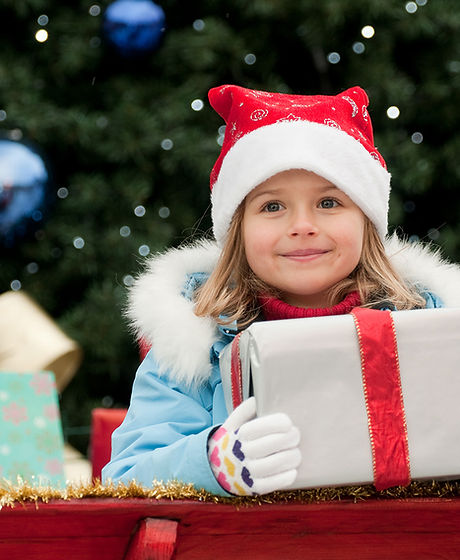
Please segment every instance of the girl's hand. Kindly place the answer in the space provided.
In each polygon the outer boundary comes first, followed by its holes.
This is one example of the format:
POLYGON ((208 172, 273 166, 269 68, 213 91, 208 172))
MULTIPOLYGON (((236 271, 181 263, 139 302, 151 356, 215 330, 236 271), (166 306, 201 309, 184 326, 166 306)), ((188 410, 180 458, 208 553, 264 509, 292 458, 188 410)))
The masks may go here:
POLYGON ((208 456, 211 468, 217 480, 223 489, 232 494, 239 495, 264 494, 291 486, 297 475, 297 468, 302 460, 299 448, 300 433, 286 414, 280 413, 256 418, 256 406, 255 397, 250 397, 233 411, 223 425, 212 434, 208 441, 208 456))

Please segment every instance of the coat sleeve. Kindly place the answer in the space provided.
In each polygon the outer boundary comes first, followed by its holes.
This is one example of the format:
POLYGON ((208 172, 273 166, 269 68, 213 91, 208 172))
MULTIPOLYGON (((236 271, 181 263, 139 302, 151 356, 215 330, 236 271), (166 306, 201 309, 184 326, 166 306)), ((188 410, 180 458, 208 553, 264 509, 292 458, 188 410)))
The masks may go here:
POLYGON ((207 442, 209 434, 214 427, 212 423, 212 413, 213 391, 209 384, 198 389, 187 389, 171 382, 165 377, 156 375, 156 364, 150 352, 138 370, 133 386, 130 406, 124 422, 112 435, 112 458, 102 471, 102 482, 110 481, 128 483, 133 480, 145 486, 151 486, 154 481, 163 481, 176 480, 186 483, 192 483, 197 488, 202 488, 214 494, 229 496, 216 481, 209 464, 207 454, 207 442))

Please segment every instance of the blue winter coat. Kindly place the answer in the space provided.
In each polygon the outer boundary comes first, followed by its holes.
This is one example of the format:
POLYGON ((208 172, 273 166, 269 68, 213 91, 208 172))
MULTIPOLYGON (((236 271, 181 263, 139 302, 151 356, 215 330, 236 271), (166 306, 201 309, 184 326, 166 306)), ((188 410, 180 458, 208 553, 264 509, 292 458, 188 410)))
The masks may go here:
MULTIPOLYGON (((227 418, 228 414, 226 409, 218 360, 219 353, 233 339, 234 331, 220 329, 211 343, 209 357, 211 365, 209 374, 204 382, 190 384, 190 379, 181 380, 164 367, 155 356, 155 336, 153 336, 153 348, 147 355, 137 372, 132 391, 131 403, 125 420, 112 436, 112 459, 102 472, 103 481, 128 482, 134 479, 142 485, 149 486, 156 480, 165 482, 176 479, 185 483, 192 483, 197 487, 219 495, 228 495, 217 482, 210 468, 207 456, 207 442, 210 432, 227 418)), ((194 288, 204 275, 188 275, 187 287, 180 295, 190 300, 194 288)), ((441 300, 429 292, 424 292, 428 307, 442 307, 441 300)), ((460 271, 456 270, 455 282, 460 281, 460 271)), ((146 307, 143 300, 141 307, 146 307)))
POLYGON ((210 433, 216 425, 222 424, 228 416, 225 403, 216 352, 217 348, 213 348, 212 353, 213 366, 211 378, 207 384, 192 389, 156 375, 157 367, 152 351, 149 352, 137 372, 133 387, 131 402, 127 415, 123 423, 114 433, 112 439, 112 460, 103 470, 103 480, 111 479, 115 481, 129 482, 133 479, 146 486, 151 486, 154 479, 161 481, 176 479, 186 483, 192 482, 197 488, 203 488, 215 494, 228 495, 217 482, 211 470, 207 457, 207 441, 210 433))

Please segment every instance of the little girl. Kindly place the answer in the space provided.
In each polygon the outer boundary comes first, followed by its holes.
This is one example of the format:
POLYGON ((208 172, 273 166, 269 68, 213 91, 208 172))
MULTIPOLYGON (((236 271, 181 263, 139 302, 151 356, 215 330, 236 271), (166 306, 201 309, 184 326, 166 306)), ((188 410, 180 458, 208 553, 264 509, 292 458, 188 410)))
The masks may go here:
POLYGON ((225 404, 218 356, 237 333, 255 321, 346 314, 357 306, 396 310, 460 305, 460 267, 445 262, 419 245, 401 243, 396 237, 386 238, 390 175, 374 143, 366 93, 357 86, 335 96, 304 96, 261 92, 227 84, 209 91, 210 104, 227 122, 221 154, 211 172, 212 216, 216 242, 205 241, 152 258, 147 271, 138 278, 130 294, 129 313, 138 335, 153 345, 137 372, 127 418, 112 436, 112 461, 103 469, 103 480, 127 482, 134 480, 149 487, 155 481, 180 480, 219 495, 261 494, 289 487, 294 482, 301 459, 299 448, 299 430, 284 413, 256 418, 254 396, 245 401, 229 415, 225 404))

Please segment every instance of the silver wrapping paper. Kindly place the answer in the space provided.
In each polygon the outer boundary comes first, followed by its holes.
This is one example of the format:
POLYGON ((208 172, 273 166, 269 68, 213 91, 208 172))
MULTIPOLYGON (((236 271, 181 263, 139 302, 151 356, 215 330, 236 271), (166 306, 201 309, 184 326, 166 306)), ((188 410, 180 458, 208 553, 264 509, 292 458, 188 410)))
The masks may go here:
MULTIPOLYGON (((240 337, 240 351, 243 373, 243 395, 247 398, 252 384, 259 416, 279 412, 288 414, 301 431, 302 462, 293 488, 368 484, 373 482, 372 457, 362 379, 359 344, 352 315, 337 316, 253 323, 240 337)), ((408 437, 411 474, 413 480, 460 478, 460 309, 425 309, 392 313, 396 332, 408 437)), ((230 344, 221 355, 221 368, 228 411, 232 410, 230 380, 230 344)))

